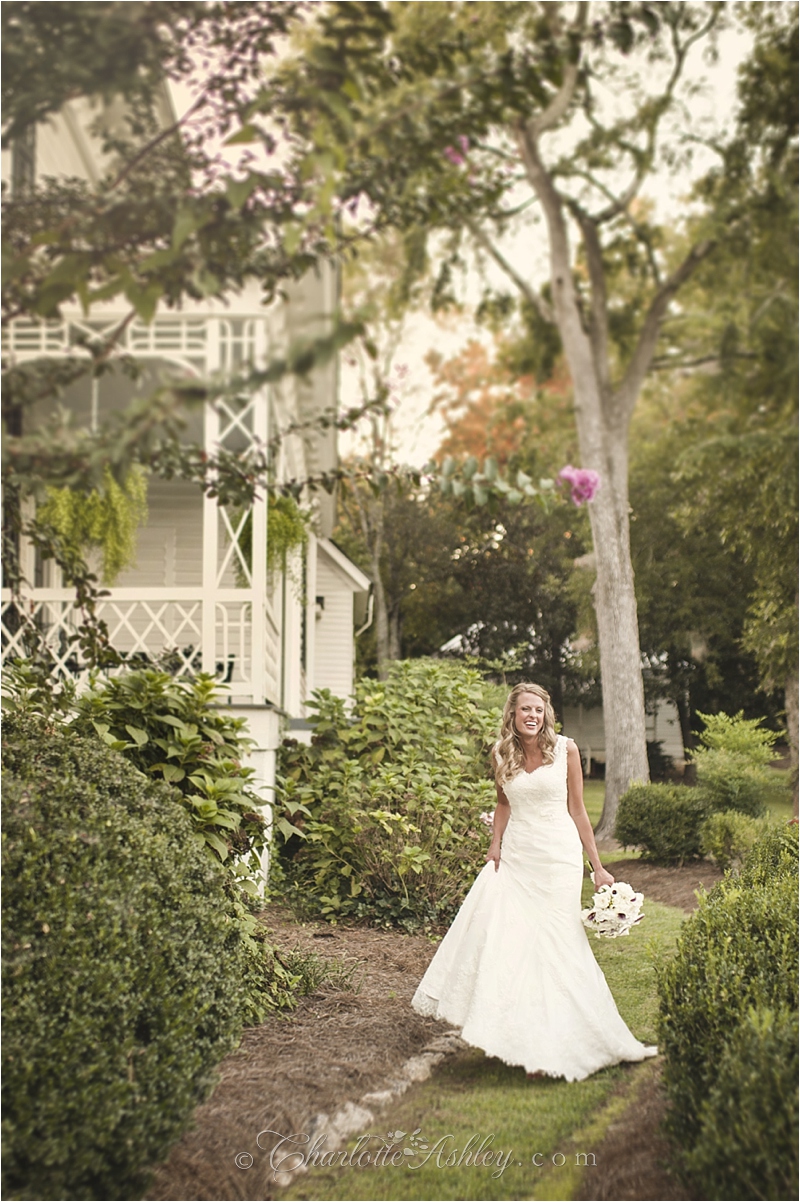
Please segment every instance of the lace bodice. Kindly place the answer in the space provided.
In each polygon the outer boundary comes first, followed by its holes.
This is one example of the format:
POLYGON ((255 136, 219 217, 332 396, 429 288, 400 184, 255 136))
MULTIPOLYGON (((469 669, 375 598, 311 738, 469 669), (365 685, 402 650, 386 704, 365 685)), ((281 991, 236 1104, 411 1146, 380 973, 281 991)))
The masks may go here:
POLYGON ((551 764, 545 764, 531 772, 521 772, 504 785, 503 790, 510 804, 512 820, 516 823, 538 822, 544 820, 552 820, 567 814, 567 739, 559 734, 557 738, 554 760, 551 764))

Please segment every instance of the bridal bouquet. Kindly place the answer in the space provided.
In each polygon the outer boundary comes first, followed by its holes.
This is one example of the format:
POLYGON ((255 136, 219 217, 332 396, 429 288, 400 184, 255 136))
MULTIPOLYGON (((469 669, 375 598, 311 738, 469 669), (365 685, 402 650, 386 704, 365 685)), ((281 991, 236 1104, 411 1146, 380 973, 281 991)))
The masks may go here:
MULTIPOLYGON (((610 938, 628 935, 632 926, 640 922, 643 916, 641 912, 643 900, 643 894, 635 892, 630 885, 623 882, 617 882, 612 886, 604 885, 593 895, 592 908, 582 911, 581 917, 586 928, 593 931, 598 938, 603 935, 610 938)), ((594 873, 590 877, 594 882, 594 873)))

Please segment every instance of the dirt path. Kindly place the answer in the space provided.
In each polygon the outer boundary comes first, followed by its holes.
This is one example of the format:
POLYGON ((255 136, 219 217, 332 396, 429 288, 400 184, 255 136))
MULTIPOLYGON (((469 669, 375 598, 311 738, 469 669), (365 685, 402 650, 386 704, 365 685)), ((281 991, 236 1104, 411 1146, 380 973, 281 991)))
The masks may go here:
MULTIPOLYGON (((264 916, 278 946, 287 950, 298 947, 356 965, 351 988, 342 991, 323 988, 300 1002, 296 1011, 246 1031, 241 1045, 220 1064, 218 1084, 210 1098, 195 1112, 194 1123, 156 1173, 148 1200, 268 1200, 281 1194, 269 1179, 268 1152, 275 1140, 265 1136, 257 1143, 259 1132, 272 1131, 285 1135, 306 1131, 319 1113, 331 1113, 381 1087, 404 1063, 442 1033, 442 1025, 414 1014, 408 1003, 435 949, 427 938, 356 927, 331 927, 326 924, 297 925, 286 911, 272 906, 264 916), (253 1161, 248 1169, 238 1168, 235 1158, 241 1154, 253 1161)), ((666 870, 609 855, 608 864, 614 874, 654 900, 689 910, 695 905, 694 889, 712 886, 721 874, 706 864, 666 870)), ((622 1139, 621 1148, 648 1147, 658 1136, 660 1094, 655 1083, 649 1105, 621 1118, 606 1139, 622 1139)), ((621 1184, 611 1180, 603 1197, 683 1199, 676 1185, 661 1193, 614 1193, 621 1184)), ((619 1158, 612 1142, 604 1149, 603 1163, 619 1158)), ((642 1184, 644 1169, 639 1168, 636 1189, 642 1184)), ((652 1189, 667 1187, 660 1176, 652 1189)))

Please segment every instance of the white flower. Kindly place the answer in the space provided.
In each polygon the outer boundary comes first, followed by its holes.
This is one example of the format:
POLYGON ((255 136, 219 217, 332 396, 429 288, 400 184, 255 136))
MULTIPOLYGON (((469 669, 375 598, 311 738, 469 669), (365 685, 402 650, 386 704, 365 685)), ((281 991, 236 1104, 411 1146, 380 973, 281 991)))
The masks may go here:
MULTIPOLYGON (((592 908, 582 911, 582 920, 587 929, 593 930, 598 938, 602 936, 613 938, 627 935, 632 927, 642 920, 641 910, 643 901, 643 894, 635 892, 629 884, 619 881, 612 886, 604 885, 594 894, 592 908)), ((590 875, 594 882, 594 874, 590 875)))

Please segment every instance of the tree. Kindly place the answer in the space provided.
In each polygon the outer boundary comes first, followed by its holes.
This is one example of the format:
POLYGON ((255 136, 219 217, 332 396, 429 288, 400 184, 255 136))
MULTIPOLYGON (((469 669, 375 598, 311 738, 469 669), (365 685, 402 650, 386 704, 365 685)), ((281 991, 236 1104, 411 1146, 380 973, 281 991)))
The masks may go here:
POLYGON ((715 370, 694 376, 692 392, 699 411, 678 464, 679 485, 687 500, 678 514, 689 536, 712 528, 727 549, 743 560, 752 576, 741 644, 755 658, 760 686, 765 693, 783 692, 797 795, 798 728, 797 465, 798 357, 797 236, 798 189, 797 108, 798 17, 796 6, 762 5, 748 9, 748 21, 757 38, 754 51, 740 72, 741 109, 735 135, 703 185, 718 223, 734 231, 714 267, 700 272, 687 300, 705 319, 683 330, 684 359, 707 355, 715 370))
POLYGON ((669 262, 658 235, 635 198, 657 166, 662 126, 690 135, 678 102, 691 49, 712 36, 721 6, 701 4, 586 4, 399 4, 383 7, 350 3, 328 5, 300 61, 285 68, 288 104, 299 130, 322 145, 340 147, 338 191, 343 204, 367 200, 371 223, 447 231, 448 254, 437 295, 446 297, 462 234, 467 233, 506 274, 544 327, 556 327, 570 368, 583 466, 599 472, 604 484, 590 510, 597 567, 596 604, 608 746, 607 796, 599 833, 611 834, 617 800, 632 779, 648 779, 642 679, 628 520, 628 427, 672 299, 712 249, 712 240, 702 235, 680 260, 669 262), (524 258, 503 249, 501 237, 538 204, 550 256, 549 287, 539 289, 532 242, 524 258), (331 91, 338 80, 340 106, 325 111, 315 100, 322 80, 331 91), (557 130, 560 140, 548 153, 544 140, 557 130))

